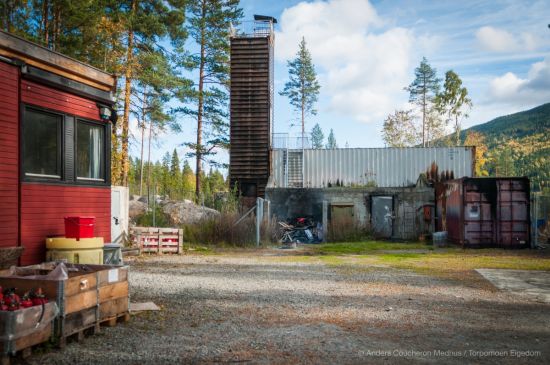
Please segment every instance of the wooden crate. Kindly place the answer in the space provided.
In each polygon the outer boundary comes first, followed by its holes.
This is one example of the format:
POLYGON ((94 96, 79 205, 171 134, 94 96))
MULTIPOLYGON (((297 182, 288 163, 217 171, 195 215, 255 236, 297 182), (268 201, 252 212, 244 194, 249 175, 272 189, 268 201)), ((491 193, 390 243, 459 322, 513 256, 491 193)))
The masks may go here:
MULTIPOLYGON (((93 265, 67 264, 69 270, 74 269, 82 270, 78 272, 69 271, 69 278, 65 280, 54 280, 19 277, 0 277, 0 286, 7 287, 15 287, 22 292, 41 287, 47 297, 57 302, 60 313, 54 324, 54 336, 60 346, 64 346, 68 337, 76 334, 80 338, 85 330, 90 329, 97 333, 102 321, 123 316, 126 321, 129 317, 127 315, 129 306, 128 295, 128 267, 116 267, 109 265, 93 265)), ((41 270, 37 269, 35 274, 46 274, 48 270, 41 270)))
POLYGON ((31 349, 34 346, 48 341, 52 335, 53 326, 52 322, 57 311, 55 302, 45 304, 43 314, 42 311, 42 306, 36 306, 15 312, 4 312, 0 314, 0 336, 6 336, 8 331, 14 334, 15 338, 7 340, 7 339, 0 341, 0 357, 2 365, 10 364, 10 356, 19 353, 24 357, 30 355, 31 349), (24 313, 14 314, 21 311, 26 311, 24 313), (40 323, 37 327, 37 323, 41 319, 40 323), (19 332, 22 336, 17 336, 19 332))
POLYGON ((128 267, 124 266, 122 267, 114 267, 104 270, 98 271, 98 291, 99 313, 100 322, 106 321, 110 324, 116 323, 117 318, 123 317, 124 321, 129 319, 129 294, 128 271, 128 267))
POLYGON ((169 253, 173 253, 180 254, 183 241, 183 230, 174 228, 141 227, 132 227, 130 231, 131 236, 135 237, 135 242, 139 245, 141 252, 148 253, 156 253, 160 254, 169 253))
MULTIPOLYGON (((19 292, 24 292, 41 287, 45 295, 51 300, 55 300, 59 309, 59 315, 54 323, 54 336, 62 346, 67 337, 85 329, 99 325, 97 277, 97 272, 69 272, 69 278, 66 280, 56 280, 40 279, 21 277, 0 277, 0 286, 5 287, 16 287, 19 292)), ((44 274, 48 271, 38 270, 35 274, 44 274)))

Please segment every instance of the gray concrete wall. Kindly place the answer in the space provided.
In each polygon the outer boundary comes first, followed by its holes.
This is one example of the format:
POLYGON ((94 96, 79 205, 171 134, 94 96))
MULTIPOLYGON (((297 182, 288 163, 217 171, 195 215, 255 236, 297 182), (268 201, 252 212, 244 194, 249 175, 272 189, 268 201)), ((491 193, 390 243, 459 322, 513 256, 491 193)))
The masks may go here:
POLYGON ((358 223, 370 226, 371 222, 371 196, 392 196, 394 203, 392 239, 415 240, 422 234, 433 232, 433 217, 435 201, 434 190, 428 187, 409 187, 407 188, 266 188, 266 199, 271 201, 271 214, 281 221, 301 217, 311 217, 318 222, 322 222, 322 202, 327 201, 330 209, 331 204, 340 204, 353 205, 354 215, 358 223), (432 217, 431 221, 425 221, 423 206, 431 206, 432 217))

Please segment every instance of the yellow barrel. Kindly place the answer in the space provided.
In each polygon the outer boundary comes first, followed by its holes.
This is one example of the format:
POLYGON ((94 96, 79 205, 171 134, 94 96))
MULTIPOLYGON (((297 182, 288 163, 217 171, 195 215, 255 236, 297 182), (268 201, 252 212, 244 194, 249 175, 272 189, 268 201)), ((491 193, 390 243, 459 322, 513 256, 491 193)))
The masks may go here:
POLYGON ((48 261, 56 261, 65 260, 70 263, 89 264, 103 264, 103 250, 104 242, 102 237, 86 238, 82 238, 78 241, 72 238, 58 237, 46 238, 47 258, 48 261))

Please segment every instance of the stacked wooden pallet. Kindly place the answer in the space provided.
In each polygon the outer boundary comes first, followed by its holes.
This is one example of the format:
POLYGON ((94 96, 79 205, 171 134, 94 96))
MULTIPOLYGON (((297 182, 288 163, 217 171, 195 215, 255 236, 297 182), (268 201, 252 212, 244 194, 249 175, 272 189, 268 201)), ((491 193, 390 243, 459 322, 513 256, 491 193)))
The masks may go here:
POLYGON ((180 253, 183 242, 183 230, 175 228, 141 227, 134 227, 130 229, 130 235, 134 237, 134 241, 139 245, 141 252, 148 253, 156 253, 160 254, 169 253, 180 253))

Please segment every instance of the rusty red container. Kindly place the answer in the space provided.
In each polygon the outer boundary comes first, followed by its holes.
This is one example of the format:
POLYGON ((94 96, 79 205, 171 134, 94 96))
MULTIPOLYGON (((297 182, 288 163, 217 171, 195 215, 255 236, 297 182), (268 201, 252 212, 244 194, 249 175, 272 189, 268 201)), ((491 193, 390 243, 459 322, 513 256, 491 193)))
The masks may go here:
POLYGON ((447 231, 449 241, 463 246, 474 247, 494 247, 517 248, 530 247, 530 198, 529 179, 525 177, 515 177, 511 178, 464 178, 445 182, 443 187, 436 188, 436 194, 438 215, 437 230, 447 231))
POLYGON ((65 222, 65 238, 74 238, 78 240, 82 238, 94 238, 95 217, 89 216, 70 216, 64 218, 65 222))

